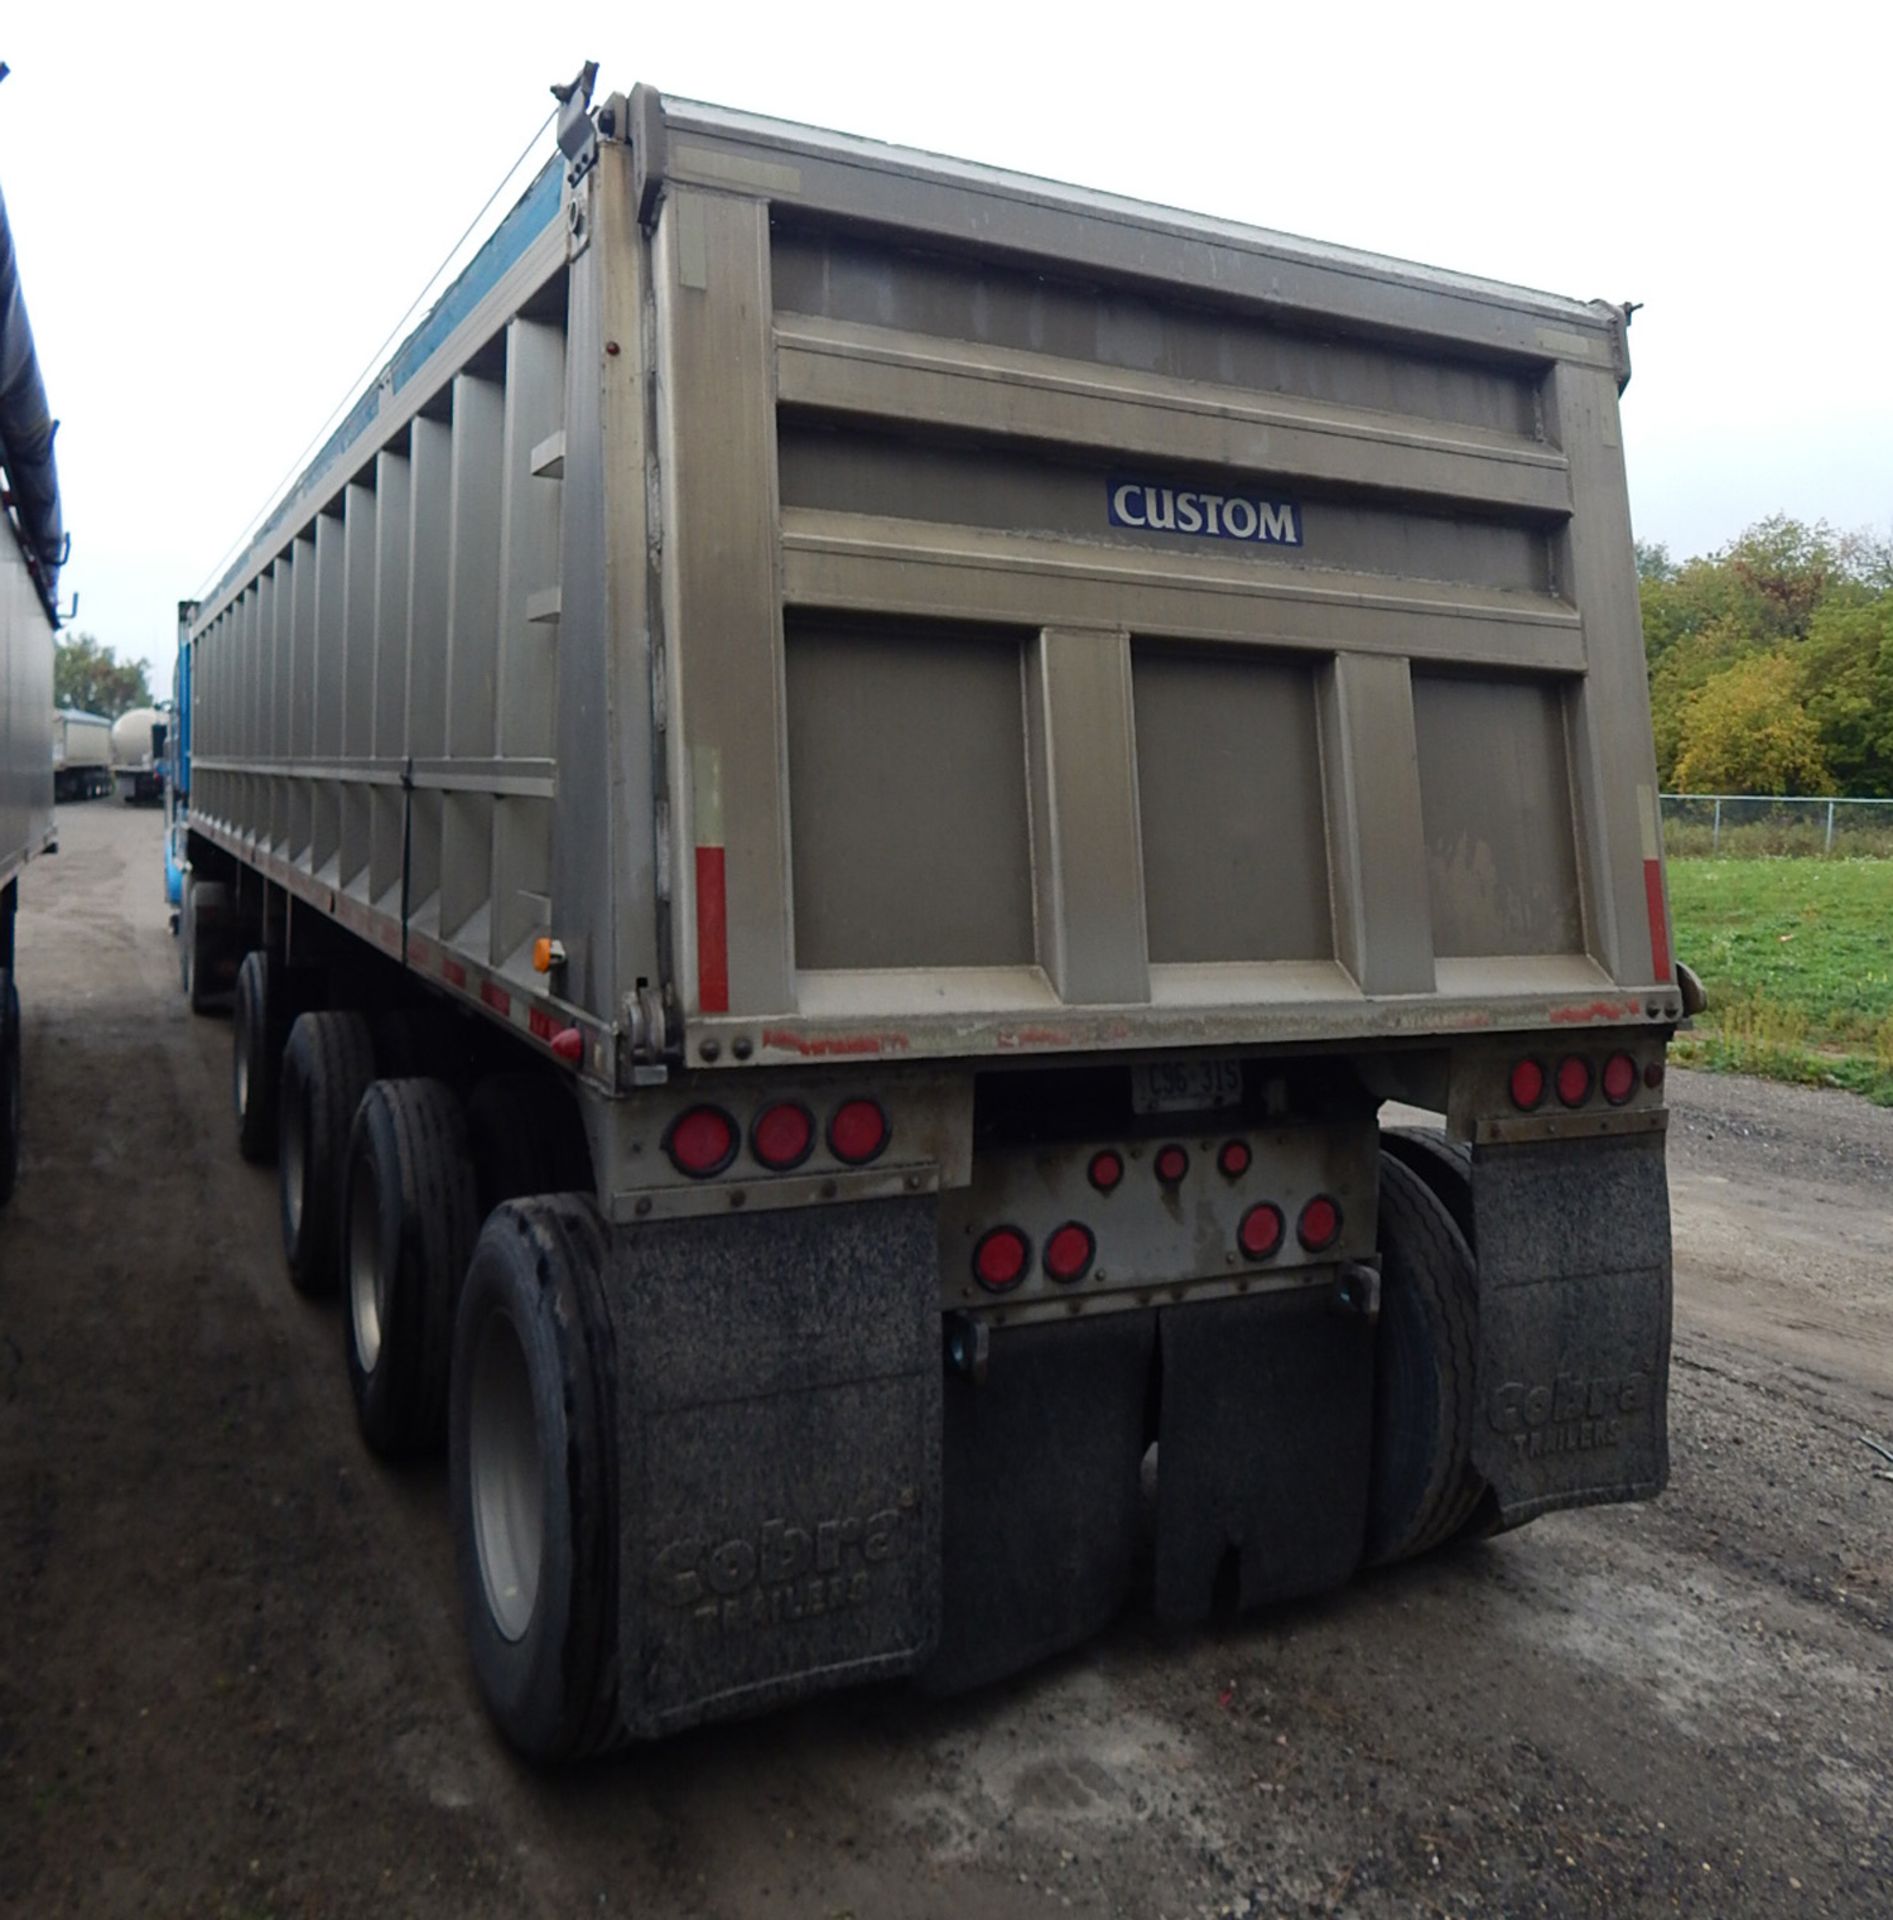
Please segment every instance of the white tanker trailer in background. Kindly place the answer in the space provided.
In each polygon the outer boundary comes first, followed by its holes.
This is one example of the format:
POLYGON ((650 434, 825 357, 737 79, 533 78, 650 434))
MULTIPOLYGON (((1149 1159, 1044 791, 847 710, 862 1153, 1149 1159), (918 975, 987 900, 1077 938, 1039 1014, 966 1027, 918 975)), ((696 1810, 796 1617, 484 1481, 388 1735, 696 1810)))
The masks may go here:
POLYGON ((120 798, 127 803, 156 803, 162 799, 164 788, 163 760, 169 720, 167 708, 146 706, 130 710, 115 721, 110 730, 112 774, 120 798))

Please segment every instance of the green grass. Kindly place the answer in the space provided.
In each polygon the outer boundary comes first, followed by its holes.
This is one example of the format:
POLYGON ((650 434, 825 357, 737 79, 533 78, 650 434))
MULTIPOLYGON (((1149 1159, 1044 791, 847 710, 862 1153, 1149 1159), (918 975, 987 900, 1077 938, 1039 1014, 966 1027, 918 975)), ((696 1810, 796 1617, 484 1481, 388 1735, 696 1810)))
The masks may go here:
POLYGON ((1667 868, 1677 953, 1701 975, 1710 994, 1710 1008, 1677 1043, 1673 1056, 1680 1064, 1757 1074, 1800 1084, 1837 1086, 1893 1107, 1893 859, 1671 858, 1667 868))

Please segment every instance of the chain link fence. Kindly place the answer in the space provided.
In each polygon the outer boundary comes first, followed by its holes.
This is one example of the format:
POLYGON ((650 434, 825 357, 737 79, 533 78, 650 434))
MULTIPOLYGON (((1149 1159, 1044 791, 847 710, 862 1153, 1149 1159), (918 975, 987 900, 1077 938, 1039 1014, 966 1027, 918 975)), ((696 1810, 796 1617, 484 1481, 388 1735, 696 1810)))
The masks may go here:
POLYGON ((1661 798, 1665 851, 1672 858, 1715 856, 1864 857, 1893 858, 1893 799, 1869 799, 1663 794, 1661 798))

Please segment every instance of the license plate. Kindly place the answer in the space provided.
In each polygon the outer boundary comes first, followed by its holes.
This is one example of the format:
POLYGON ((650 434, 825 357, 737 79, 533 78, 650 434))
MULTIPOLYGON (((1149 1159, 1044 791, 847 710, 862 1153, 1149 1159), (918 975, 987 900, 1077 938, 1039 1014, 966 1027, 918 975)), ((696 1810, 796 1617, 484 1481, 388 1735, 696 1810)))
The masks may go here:
POLYGON ((1193 1060, 1134 1067, 1132 1071, 1133 1110, 1140 1115, 1204 1112, 1239 1106, 1243 1096, 1242 1066, 1234 1060, 1193 1060))

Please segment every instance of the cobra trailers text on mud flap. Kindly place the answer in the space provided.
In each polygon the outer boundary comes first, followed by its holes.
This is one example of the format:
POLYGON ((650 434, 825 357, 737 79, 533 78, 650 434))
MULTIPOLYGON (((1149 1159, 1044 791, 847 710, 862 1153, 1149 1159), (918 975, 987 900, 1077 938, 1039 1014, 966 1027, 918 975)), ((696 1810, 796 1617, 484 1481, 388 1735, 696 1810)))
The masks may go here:
POLYGON ((1335 1586, 1360 1568, 1567 1505, 1650 1496, 1665 1482, 1670 1287, 1662 1062, 1683 1003, 1670 953, 1617 396, 1628 374, 1623 313, 663 97, 645 88, 592 105, 589 68, 563 109, 559 151, 207 599, 185 606, 171 789, 184 979, 198 1007, 231 1010, 240 1145, 280 1164, 284 1245, 296 1286, 340 1293, 361 1428, 387 1454, 446 1447, 473 1666, 492 1715, 526 1752, 567 1756, 887 1675, 953 1689, 1019 1669, 1110 1621, 1153 1563, 1156 1612, 1178 1622, 1335 1586), (1380 1128, 1390 1098, 1443 1114, 1442 1131, 1380 1128))

